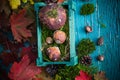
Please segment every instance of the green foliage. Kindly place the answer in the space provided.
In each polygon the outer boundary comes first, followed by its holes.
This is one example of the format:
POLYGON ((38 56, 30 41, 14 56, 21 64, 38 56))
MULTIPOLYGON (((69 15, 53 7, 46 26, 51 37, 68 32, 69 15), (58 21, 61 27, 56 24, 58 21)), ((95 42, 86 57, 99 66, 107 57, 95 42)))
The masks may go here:
POLYGON ((74 66, 65 66, 61 67, 58 71, 57 76, 59 76, 59 79, 55 79, 57 80, 74 80, 77 75, 79 75, 79 71, 82 70, 88 73, 88 74, 92 74, 91 75, 97 72, 97 68, 93 67, 86 66, 84 65, 78 64, 74 66), (60 78, 61 78, 62 79, 60 79, 60 78))
POLYGON ((91 53, 96 49, 95 46, 94 42, 93 42, 88 38, 86 39, 82 39, 78 45, 77 48, 78 56, 79 58, 85 55, 87 55, 91 53))
POLYGON ((94 4, 88 3, 86 4, 85 4, 81 7, 80 14, 83 15, 87 15, 92 14, 95 10, 94 4))
POLYGON ((61 52, 61 58, 62 58, 67 55, 68 52, 69 54, 69 46, 70 48, 69 43, 69 25, 68 20, 66 23, 60 30, 64 31, 66 33, 67 37, 66 41, 62 44, 60 45, 61 44, 56 44, 54 41, 53 44, 46 44, 46 38, 49 37, 53 37, 53 35, 54 31, 47 29, 46 25, 42 24, 41 23, 42 33, 42 44, 43 52, 42 50, 44 60, 46 61, 50 61, 47 55, 46 54, 46 49, 51 46, 58 46, 61 52))

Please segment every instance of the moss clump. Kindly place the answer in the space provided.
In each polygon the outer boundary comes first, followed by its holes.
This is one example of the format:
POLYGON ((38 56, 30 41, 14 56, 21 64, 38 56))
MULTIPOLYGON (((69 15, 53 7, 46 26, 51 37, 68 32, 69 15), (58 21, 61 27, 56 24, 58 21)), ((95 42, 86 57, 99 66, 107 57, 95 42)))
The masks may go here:
POLYGON ((78 45, 77 48, 78 56, 79 58, 85 55, 87 55, 91 53, 96 49, 95 46, 94 42, 92 42, 89 38, 87 39, 82 39, 78 45))
POLYGON ((60 30, 64 31, 66 33, 67 37, 66 41, 62 44, 57 44, 54 42, 51 44, 46 44, 46 38, 49 37, 53 37, 53 35, 54 31, 50 30, 45 26, 47 25, 41 24, 42 32, 42 44, 43 52, 42 50, 44 62, 45 61, 51 62, 51 61, 46 54, 46 49, 51 46, 55 46, 59 47, 59 48, 61 52, 61 59, 65 57, 70 51, 69 48, 70 50, 69 39, 69 23, 67 20, 66 23, 60 30))
POLYGON ((83 15, 88 15, 94 12, 95 10, 94 4, 93 4, 87 3, 89 4, 85 4, 81 7, 80 14, 83 15))
POLYGON ((47 12, 48 17, 55 18, 59 15, 58 14, 57 9, 53 9, 47 12))

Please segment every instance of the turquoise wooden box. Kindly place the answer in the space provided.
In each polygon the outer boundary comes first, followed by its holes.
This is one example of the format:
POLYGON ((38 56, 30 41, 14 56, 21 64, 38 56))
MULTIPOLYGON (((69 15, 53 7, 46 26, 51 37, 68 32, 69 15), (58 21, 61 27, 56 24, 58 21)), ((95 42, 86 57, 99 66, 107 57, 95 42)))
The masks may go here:
POLYGON ((43 61, 42 51, 41 50, 42 46, 41 37, 42 36, 41 33, 41 26, 39 22, 39 15, 38 17, 39 12, 39 8, 46 5, 46 4, 42 2, 36 3, 35 2, 34 8, 36 13, 36 17, 37 29, 37 40, 38 44, 37 42, 38 46, 38 57, 36 61, 38 67, 39 66, 45 66, 51 64, 66 64, 67 66, 71 66, 77 64, 78 62, 78 58, 76 54, 75 47, 75 21, 74 17, 75 13, 74 15, 75 7, 75 2, 72 0, 67 0, 69 1, 65 1, 62 5, 67 5, 68 7, 69 15, 69 19, 68 17, 69 21, 69 32, 70 36, 69 34, 70 40, 70 61, 58 62, 47 62, 43 61))

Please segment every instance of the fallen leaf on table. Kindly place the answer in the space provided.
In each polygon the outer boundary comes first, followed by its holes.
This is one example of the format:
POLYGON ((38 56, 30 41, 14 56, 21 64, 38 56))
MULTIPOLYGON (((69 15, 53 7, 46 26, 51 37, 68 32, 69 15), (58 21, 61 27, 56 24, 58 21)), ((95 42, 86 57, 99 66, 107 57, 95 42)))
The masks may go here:
POLYGON ((15 80, 30 80, 36 75, 41 73, 41 68, 36 66, 35 64, 35 60, 34 62, 31 60, 34 60, 30 58, 33 58, 29 56, 35 56, 33 55, 25 55, 19 63, 15 62, 14 63, 12 66, 8 75, 10 79, 15 80))
POLYGON ((75 77, 75 80, 92 80, 92 77, 85 72, 81 70, 80 73, 80 75, 75 77))
POLYGON ((21 9, 23 10, 20 10, 18 14, 14 13, 10 16, 11 29, 15 40, 19 41, 17 42, 22 42, 20 41, 30 38, 28 37, 32 37, 31 31, 28 29, 26 28, 35 21, 33 20, 35 19, 29 18, 28 18, 26 14, 27 14, 27 13, 26 9, 21 9))
POLYGON ((63 0, 58 0, 58 3, 63 3, 65 1, 63 0))
POLYGON ((94 80, 108 80, 105 75, 105 72, 101 71, 96 74, 94 74, 94 80))
POLYGON ((8 31, 10 30, 10 26, 9 19, 6 14, 5 12, 1 12, 0 15, 0 29, 7 32, 8 31))
POLYGON ((33 56, 29 56, 34 58, 30 58, 33 59, 33 62, 35 58, 36 60, 37 56, 37 52, 33 52, 32 49, 32 47, 23 47, 20 53, 20 57, 23 57, 25 55, 35 55, 33 56))
POLYGON ((51 78, 49 74, 48 75, 44 69, 43 68, 41 74, 38 74, 37 77, 38 79, 43 80, 53 80, 52 76, 51 78))
POLYGON ((18 57, 16 53, 10 53, 4 52, 0 54, 0 60, 2 60, 2 63, 6 66, 7 66, 15 61, 17 61, 18 57))
POLYGON ((21 43, 16 43, 16 44, 11 41, 5 40, 4 41, 3 43, 4 47, 5 50, 10 50, 10 52, 14 53, 18 53, 19 52, 19 48, 22 48, 23 46, 23 44, 21 43))
POLYGON ((18 8, 21 4, 21 0, 9 0, 9 5, 10 3, 11 9, 14 9, 12 10, 17 9, 18 9, 18 8))
POLYGON ((0 0, 0 12, 6 12, 4 13, 8 16, 7 17, 9 16, 11 12, 8 0, 0 0))

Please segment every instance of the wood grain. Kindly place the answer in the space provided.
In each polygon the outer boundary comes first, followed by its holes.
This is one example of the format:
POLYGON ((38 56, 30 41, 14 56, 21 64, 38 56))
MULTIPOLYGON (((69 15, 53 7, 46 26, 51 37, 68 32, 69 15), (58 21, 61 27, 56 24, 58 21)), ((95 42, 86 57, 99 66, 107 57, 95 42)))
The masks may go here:
POLYGON ((98 67, 100 69, 98 70, 103 70, 105 71, 107 76, 109 80, 120 80, 120 57, 120 25, 120 0, 89 0, 89 4, 90 3, 93 3, 95 5, 96 9, 94 13, 90 15, 86 16, 84 16, 80 15, 80 9, 83 4, 88 3, 88 2, 84 2, 81 0, 74 0, 76 3, 75 21, 76 25, 75 24, 76 32, 76 47, 77 45, 81 39, 85 38, 89 38, 96 43, 97 39, 101 36, 105 37, 104 38, 104 45, 100 46, 96 46, 96 51, 92 54, 91 55, 93 59, 93 65, 98 67), (88 25, 92 26, 93 30, 93 32, 88 34, 86 34, 85 30, 84 32, 84 28, 87 24, 88 25), (99 54, 103 54, 105 56, 105 60, 102 62, 97 61, 96 58, 99 54), (106 25, 106 28, 101 28, 100 23, 99 25, 98 20, 102 23, 106 25))

